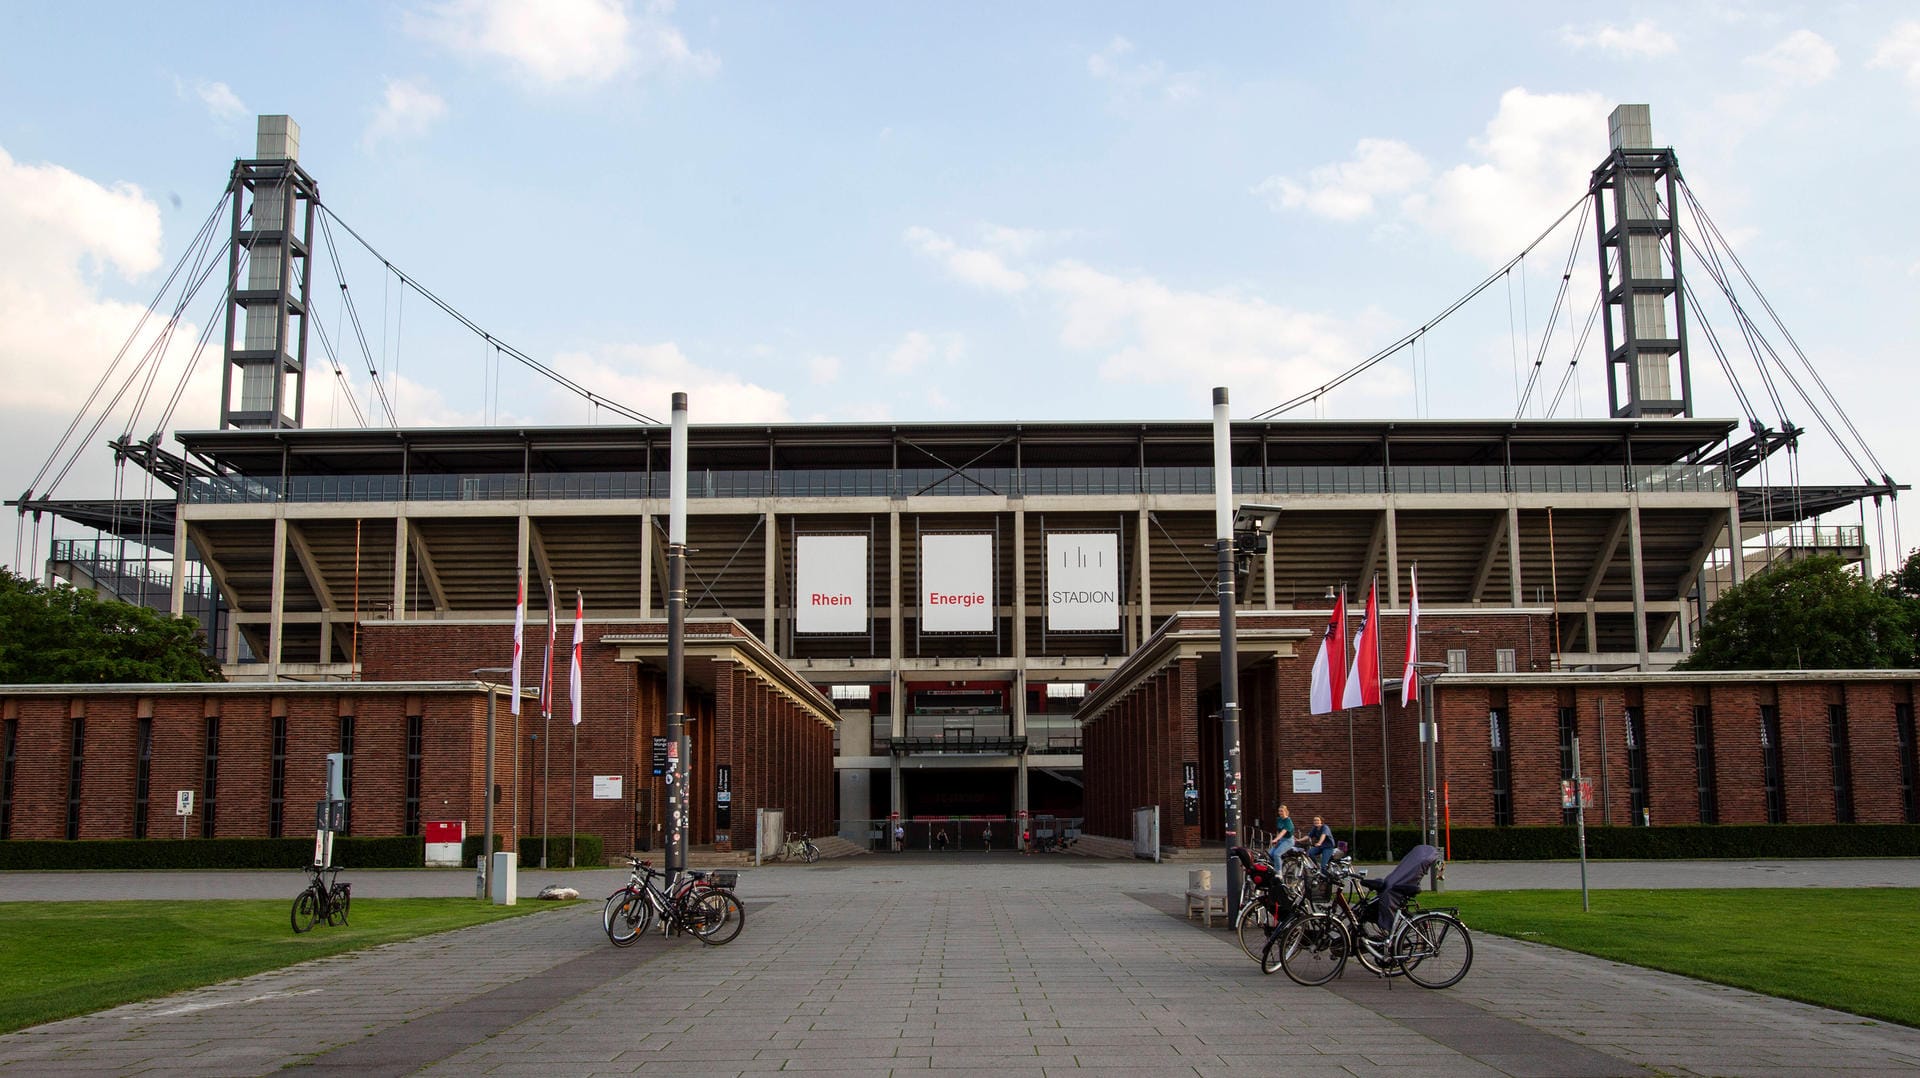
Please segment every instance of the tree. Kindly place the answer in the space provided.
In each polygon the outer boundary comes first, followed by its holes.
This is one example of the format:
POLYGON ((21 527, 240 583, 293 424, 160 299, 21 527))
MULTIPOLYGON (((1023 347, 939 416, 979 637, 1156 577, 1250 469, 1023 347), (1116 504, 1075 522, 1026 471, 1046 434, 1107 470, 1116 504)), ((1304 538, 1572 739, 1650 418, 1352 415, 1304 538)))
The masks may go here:
POLYGON ((1902 567, 1881 578, 1880 586, 1883 591, 1897 599, 1920 604, 1920 548, 1910 553, 1902 567))
POLYGON ((218 666, 204 651, 204 637, 194 619, 169 617, 144 607, 101 598, 91 592, 64 586, 48 588, 0 568, 0 684, 208 682, 222 680, 218 666))
POLYGON ((1771 568, 1729 589, 1708 611, 1694 654, 1679 665, 1688 670, 1857 669, 1905 668, 1915 665, 1916 606, 1851 572, 1839 557, 1821 554, 1771 568))

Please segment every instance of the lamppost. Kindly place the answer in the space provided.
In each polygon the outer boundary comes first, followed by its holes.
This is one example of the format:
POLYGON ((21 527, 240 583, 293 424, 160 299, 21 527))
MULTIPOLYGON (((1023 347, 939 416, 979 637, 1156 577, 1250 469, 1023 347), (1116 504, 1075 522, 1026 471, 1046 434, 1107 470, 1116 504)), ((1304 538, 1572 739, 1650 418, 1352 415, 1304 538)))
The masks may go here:
MULTIPOLYGON (((1240 795, 1241 772, 1235 614, 1236 576, 1243 557, 1249 564, 1252 553, 1266 550, 1266 544, 1282 510, 1281 506, 1244 504, 1236 511, 1232 504, 1231 431, 1226 387, 1215 387, 1212 392, 1214 461, 1221 680, 1221 726, 1224 836, 1229 850, 1238 842, 1242 819, 1240 795)), ((1228 895, 1237 903, 1241 892, 1240 864, 1230 852, 1226 859, 1228 895)))
MULTIPOLYGON (((490 866, 494 823, 493 809, 495 781, 494 768, 495 722, 497 683, 488 680, 486 684, 487 698, 483 805, 483 833, 481 846, 477 855, 476 898, 484 900, 489 896, 491 880, 490 866)), ((512 673, 508 667, 489 667, 472 670, 471 675, 512 673)), ((515 748, 517 759, 518 747, 517 738, 515 748)))
MULTIPOLYGON (((1445 662, 1416 662, 1411 664, 1419 683, 1421 761, 1423 796, 1423 811, 1422 816, 1423 842, 1439 847, 1439 821, 1437 756, 1438 730, 1434 712, 1433 686, 1438 677, 1449 669, 1445 662)), ((1429 890, 1438 890, 1437 869, 1430 871, 1429 890)), ((1387 679, 1386 686, 1402 686, 1404 678, 1387 679)))

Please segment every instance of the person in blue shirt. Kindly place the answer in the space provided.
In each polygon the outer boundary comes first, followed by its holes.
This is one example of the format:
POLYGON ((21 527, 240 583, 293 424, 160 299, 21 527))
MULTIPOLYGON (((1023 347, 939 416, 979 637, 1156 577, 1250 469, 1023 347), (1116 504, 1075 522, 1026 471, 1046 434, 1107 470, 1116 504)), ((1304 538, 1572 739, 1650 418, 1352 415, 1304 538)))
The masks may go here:
POLYGON ((1332 832, 1320 815, 1312 817, 1313 825, 1305 835, 1305 846, 1322 871, 1326 870, 1336 850, 1332 832))
POLYGON ((1296 845, 1295 828, 1286 805, 1282 804, 1278 807, 1274 841, 1269 850, 1269 857, 1277 867, 1282 856, 1296 845))

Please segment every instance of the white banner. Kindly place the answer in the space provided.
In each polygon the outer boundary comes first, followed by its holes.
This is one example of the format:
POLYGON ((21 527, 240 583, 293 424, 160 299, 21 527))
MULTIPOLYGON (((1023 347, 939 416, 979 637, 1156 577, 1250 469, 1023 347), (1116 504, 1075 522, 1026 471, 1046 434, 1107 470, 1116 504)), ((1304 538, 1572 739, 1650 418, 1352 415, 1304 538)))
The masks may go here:
POLYGON ((868 536, 858 535, 801 535, 796 538, 795 577, 795 632, 803 634, 860 634, 868 631, 868 536))
POLYGON ((991 632, 994 627, 992 598, 992 536, 986 533, 923 535, 921 540, 920 577, 921 630, 931 632, 991 632))
POLYGON ((1114 631, 1119 628, 1118 537, 1115 533, 1051 533, 1046 536, 1047 571, 1047 621, 1049 631, 1114 631))

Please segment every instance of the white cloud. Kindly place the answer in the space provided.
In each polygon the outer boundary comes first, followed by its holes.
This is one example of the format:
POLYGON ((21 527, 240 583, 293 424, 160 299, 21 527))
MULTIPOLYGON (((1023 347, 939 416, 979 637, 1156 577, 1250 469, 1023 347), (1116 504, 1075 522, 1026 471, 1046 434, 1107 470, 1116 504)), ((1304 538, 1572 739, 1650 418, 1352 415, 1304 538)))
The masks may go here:
MULTIPOLYGON (((146 310, 143 305, 114 299, 109 293, 112 280, 139 281, 162 265, 162 230, 160 209, 132 184, 103 185, 57 165, 20 163, 0 148, 0 275, 0 432, 0 487, 10 498, 26 488, 42 460, 52 452, 62 429, 109 367, 146 310)), ((184 396, 176 428, 209 427, 218 401, 219 363, 217 358, 201 362, 184 396)), ((183 323, 175 331, 164 353, 154 395, 168 396, 186 366, 186 355, 199 327, 183 323)), ((103 494, 104 456, 95 442, 84 447, 96 466, 83 465, 60 491, 70 494, 88 481, 87 494, 103 494)), ((152 319, 143 335, 132 343, 112 387, 154 346, 161 320, 152 319)), ((150 434, 157 407, 150 403, 135 436, 150 434)), ((116 436, 126 423, 124 407, 104 430, 116 436)))
POLYGON ((461 54, 484 60, 504 60, 522 78, 547 87, 605 82, 629 71, 708 75, 718 69, 718 61, 711 54, 694 50, 669 19, 671 3, 658 2, 636 14, 628 0, 543 0, 538 5, 511 0, 438 0, 405 20, 409 31, 461 54))
POLYGON ((1487 260, 1503 260, 1517 253, 1584 193, 1589 175, 1601 156, 1610 104, 1599 94, 1535 94, 1517 87, 1502 95, 1498 112, 1471 146, 1482 160, 1449 168, 1435 179, 1428 193, 1408 198, 1407 212, 1426 226, 1450 237, 1460 247, 1487 260))
POLYGON ((1642 20, 1625 28, 1602 24, 1583 27, 1566 26, 1561 31, 1561 41, 1577 49, 1591 49, 1632 58, 1651 58, 1669 55, 1677 51, 1677 43, 1673 36, 1655 25, 1651 20, 1642 20))
POLYGON ((836 356, 823 355, 811 357, 807 363, 809 380, 816 385, 826 385, 838 381, 842 370, 842 361, 836 356))
MULTIPOLYGON (((950 273, 972 286, 1004 293, 1020 292, 1027 287, 1028 281, 1025 274, 1008 266, 999 255, 982 249, 961 247, 950 238, 920 226, 911 226, 904 233, 907 242, 920 253, 944 265, 950 273)), ((1000 242, 1006 242, 1006 237, 1021 234, 1007 229, 1000 242)))
POLYGON ((1769 73, 1783 86, 1809 86, 1824 82, 1832 76, 1838 67, 1838 55, 1833 46, 1817 33, 1803 29, 1790 34, 1764 53, 1748 57, 1745 62, 1769 73))
POLYGON ((1091 76, 1109 85, 1118 99, 1158 97, 1170 102, 1183 102, 1198 97, 1200 92, 1198 77, 1192 73, 1170 72, 1161 60, 1143 61, 1134 58, 1135 45, 1125 37, 1116 36, 1103 48, 1086 59, 1086 68, 1091 76))
POLYGON ((391 79, 386 84, 381 102, 362 139, 362 145, 369 148, 390 140, 411 140, 420 138, 447 113, 447 107, 443 98, 433 92, 423 80, 391 79))
MULTIPOLYGON (((648 345, 618 345, 556 356, 552 365, 578 383, 591 387, 597 394, 635 410, 664 420, 670 413, 673 392, 688 392, 690 413, 695 423, 782 422, 791 419, 789 402, 783 393, 748 382, 733 373, 703 367, 690 360, 673 341, 648 345)), ((584 423, 591 406, 556 386, 551 391, 552 406, 584 423)))
POLYGON ((1355 220, 1373 213, 1377 196, 1402 194, 1425 182, 1431 171, 1424 157, 1403 142, 1381 139, 1360 139, 1351 160, 1314 168, 1304 184, 1284 176, 1270 176, 1252 189, 1253 193, 1264 196, 1275 210, 1302 208, 1316 215, 1343 221, 1355 220))
MULTIPOLYGON (((1139 385, 1175 384, 1199 393, 1205 387, 1225 384, 1247 394, 1242 400, 1277 402, 1325 381, 1366 355, 1358 334, 1378 336, 1382 328, 1371 318, 1345 321, 1277 305, 1257 297, 1177 290, 1148 277, 1120 277, 1068 259, 1055 264, 1037 279, 1056 301, 1061 315, 1060 341, 1070 349, 1103 353, 1099 370, 1105 381, 1139 385)), ((1360 393, 1404 391, 1396 374, 1383 370, 1382 375, 1352 389, 1360 393)))
POLYGON ((231 88, 223 82, 212 82, 203 81, 193 84, 193 93, 203 103, 214 118, 221 121, 234 121, 250 115, 250 110, 231 88))
POLYGON ((957 334, 945 334, 937 337, 915 329, 905 333, 897 344, 882 358, 881 365, 883 372, 890 376, 899 377, 917 373, 937 361, 951 365, 963 359, 967 352, 965 338, 957 334))
POLYGON ((1876 68, 1890 68, 1899 72, 1911 89, 1920 90, 1920 21, 1908 21, 1897 26, 1879 45, 1870 61, 1870 66, 1876 68))

